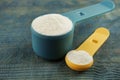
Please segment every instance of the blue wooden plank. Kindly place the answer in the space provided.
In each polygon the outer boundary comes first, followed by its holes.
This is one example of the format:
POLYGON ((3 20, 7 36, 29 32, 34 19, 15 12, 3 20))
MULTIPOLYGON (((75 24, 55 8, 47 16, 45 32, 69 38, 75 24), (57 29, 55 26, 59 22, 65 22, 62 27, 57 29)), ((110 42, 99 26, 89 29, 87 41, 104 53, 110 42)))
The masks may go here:
POLYGON ((32 50, 30 26, 33 19, 38 16, 42 15, 46 13, 61 13, 75 9, 81 8, 98 2, 102 0, 64 0, 34 0, 0 0, 0 80, 119 80, 120 78, 120 41, 120 36, 119 38, 120 32, 120 26, 119 28, 120 22, 120 8, 120 1, 118 0, 114 0, 116 4, 116 9, 111 12, 104 15, 85 20, 80 23, 77 23, 75 29, 73 45, 73 49, 77 47, 97 28, 101 26, 105 26, 106 27, 110 30, 111 34, 109 39, 105 43, 96 54, 94 57, 95 62, 92 68, 84 72, 76 72, 69 69, 66 65, 63 58, 61 61, 52 62, 44 60, 41 58, 36 56, 32 50))

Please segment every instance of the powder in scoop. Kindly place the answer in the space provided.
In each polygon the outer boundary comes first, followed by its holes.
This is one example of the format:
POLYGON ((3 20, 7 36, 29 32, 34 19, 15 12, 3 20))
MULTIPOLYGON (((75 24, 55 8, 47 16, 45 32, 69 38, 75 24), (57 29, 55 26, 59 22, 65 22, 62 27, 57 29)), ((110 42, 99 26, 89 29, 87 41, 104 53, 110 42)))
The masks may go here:
POLYGON ((71 51, 67 54, 67 56, 68 60, 75 64, 80 65, 85 65, 91 63, 93 60, 92 56, 90 56, 87 52, 82 50, 78 51, 73 50, 71 51))
POLYGON ((32 23, 32 28, 37 32, 43 35, 52 36, 56 36, 65 34, 71 31, 73 26, 73 25, 72 21, 68 18, 59 14, 49 14, 45 15, 35 18, 32 23))

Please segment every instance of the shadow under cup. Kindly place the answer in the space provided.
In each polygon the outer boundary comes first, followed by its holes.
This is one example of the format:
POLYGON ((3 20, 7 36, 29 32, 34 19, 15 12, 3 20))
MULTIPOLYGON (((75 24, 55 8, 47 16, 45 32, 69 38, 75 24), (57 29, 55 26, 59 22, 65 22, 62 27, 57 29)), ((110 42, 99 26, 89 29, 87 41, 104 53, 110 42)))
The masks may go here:
POLYGON ((32 38, 32 46, 35 53, 39 56, 40 56, 45 59, 50 60, 57 60, 63 58, 70 49, 71 51, 73 39, 74 30, 73 25, 72 23, 72 29, 69 31, 61 35, 50 36, 48 35, 44 35, 38 32, 32 27, 31 26, 32 38))

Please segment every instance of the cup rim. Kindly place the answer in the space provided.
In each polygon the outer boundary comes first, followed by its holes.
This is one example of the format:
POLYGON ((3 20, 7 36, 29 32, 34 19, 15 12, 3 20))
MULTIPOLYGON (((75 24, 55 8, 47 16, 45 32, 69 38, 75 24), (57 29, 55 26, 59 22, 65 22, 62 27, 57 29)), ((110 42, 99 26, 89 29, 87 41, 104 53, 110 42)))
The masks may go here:
POLYGON ((33 35, 34 34, 38 36, 39 37, 50 39, 56 39, 63 38, 71 34, 71 33, 74 34, 73 31, 74 33, 74 28, 72 26, 72 28, 69 32, 59 35, 52 36, 48 35, 46 35, 39 33, 33 29, 32 25, 31 27, 31 31, 33 35))

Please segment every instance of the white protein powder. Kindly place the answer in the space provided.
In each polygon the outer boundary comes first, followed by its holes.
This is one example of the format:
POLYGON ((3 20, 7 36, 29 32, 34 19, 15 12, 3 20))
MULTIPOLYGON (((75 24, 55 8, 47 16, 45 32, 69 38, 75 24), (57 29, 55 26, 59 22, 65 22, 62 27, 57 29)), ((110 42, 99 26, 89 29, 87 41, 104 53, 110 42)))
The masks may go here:
POLYGON ((81 50, 79 51, 73 50, 69 52, 68 52, 67 56, 68 60, 75 64, 80 65, 86 65, 92 62, 93 60, 92 56, 91 56, 85 51, 81 50))
POLYGON ((35 18, 32 23, 32 28, 37 32, 44 35, 51 36, 56 36, 65 34, 71 31, 73 26, 73 24, 71 20, 66 17, 59 14, 49 14, 45 15, 35 18))

